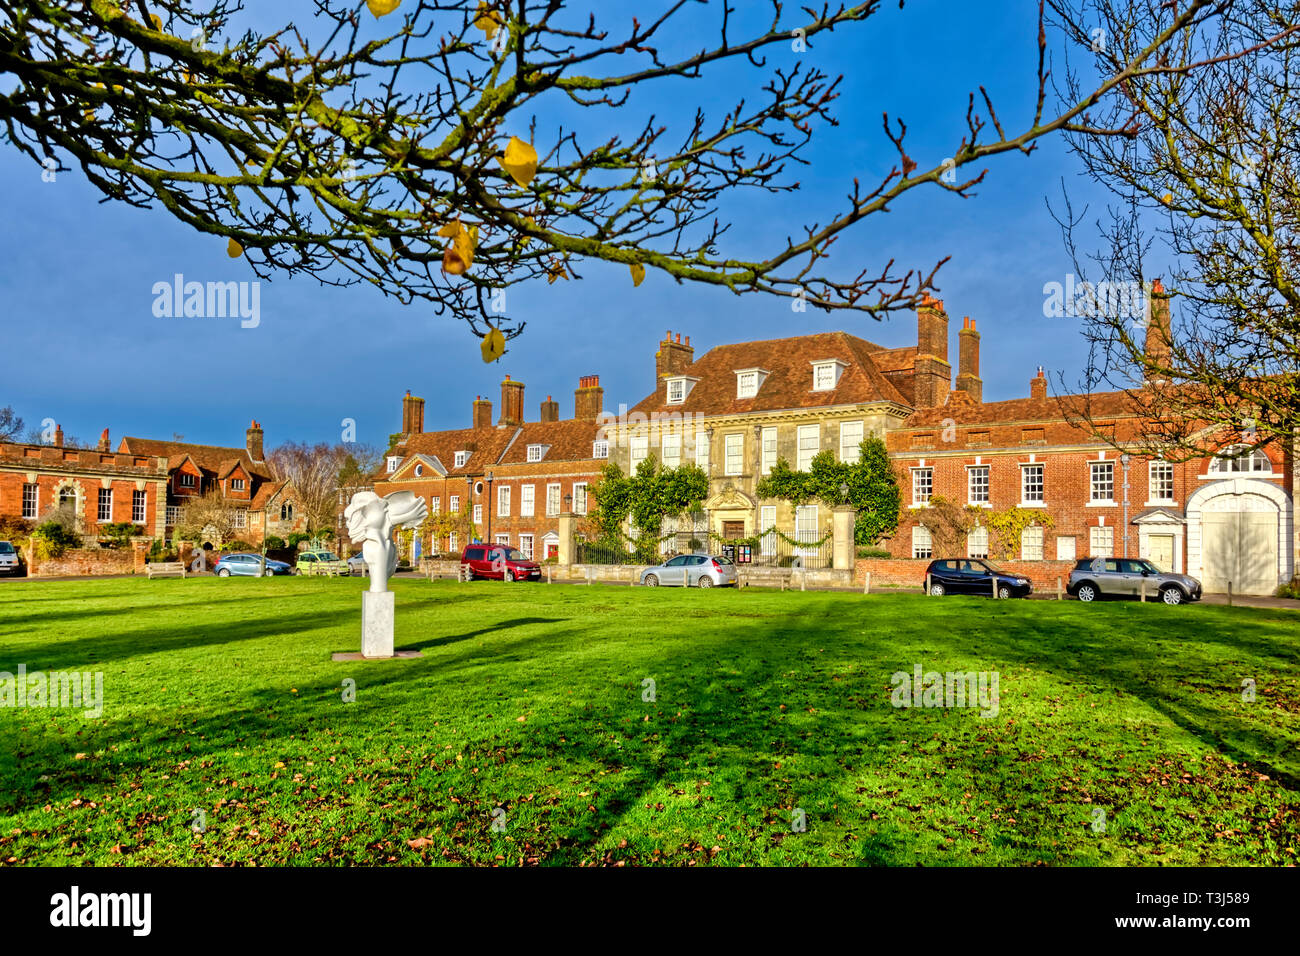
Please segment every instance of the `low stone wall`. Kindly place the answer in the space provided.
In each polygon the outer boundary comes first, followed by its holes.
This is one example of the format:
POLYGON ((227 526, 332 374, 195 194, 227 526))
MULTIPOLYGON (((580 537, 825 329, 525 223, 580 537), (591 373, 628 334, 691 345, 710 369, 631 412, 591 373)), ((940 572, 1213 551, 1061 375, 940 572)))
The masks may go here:
POLYGON ((145 550, 138 548, 106 549, 69 549, 56 558, 38 559, 30 549, 26 556, 28 561, 28 576, 33 577, 124 575, 143 572, 145 550))
MULTIPOLYGON (((864 583, 866 572, 871 572, 871 588, 879 587, 922 588, 926 569, 931 563, 929 559, 872 559, 857 559, 854 579, 856 586, 861 587, 864 583)), ((1006 573, 1023 575, 1029 578, 1036 591, 1056 591, 1058 580, 1064 586, 1074 565, 1072 561, 1008 561, 992 560, 992 564, 1006 573)))
MULTIPOLYGON (((852 587, 854 583, 850 570, 807 570, 737 565, 740 584, 765 587, 806 588, 852 587)), ((622 565, 592 564, 550 565, 542 564, 542 579, 555 581, 636 584, 647 565, 622 565)), ((427 560, 421 562, 421 572, 436 577, 453 578, 458 575, 459 561, 427 560)))

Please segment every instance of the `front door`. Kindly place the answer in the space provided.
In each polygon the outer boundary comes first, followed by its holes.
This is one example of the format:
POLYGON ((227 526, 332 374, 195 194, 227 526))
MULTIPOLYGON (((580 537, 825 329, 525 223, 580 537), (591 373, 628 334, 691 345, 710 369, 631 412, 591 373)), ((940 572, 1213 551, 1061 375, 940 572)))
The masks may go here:
POLYGON ((1206 512, 1203 516, 1202 534, 1203 546, 1203 585, 1206 592, 1226 592, 1230 583, 1234 593, 1271 595, 1277 585, 1277 513, 1261 512, 1206 512))
POLYGON ((722 535, 724 539, 731 540, 739 539, 744 537, 744 520, 734 521, 722 521, 722 535))
POLYGON ((1175 539, 1174 535, 1153 535, 1148 536, 1147 557, 1150 561, 1163 571, 1172 572, 1174 568, 1174 545, 1175 539))

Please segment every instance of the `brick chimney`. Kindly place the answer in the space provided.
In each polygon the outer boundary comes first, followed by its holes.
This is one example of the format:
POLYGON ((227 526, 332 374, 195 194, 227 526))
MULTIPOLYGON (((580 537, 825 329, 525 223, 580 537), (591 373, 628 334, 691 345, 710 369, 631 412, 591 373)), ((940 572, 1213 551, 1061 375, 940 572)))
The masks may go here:
POLYGON ((586 421, 596 421, 603 410, 603 388, 599 385, 599 375, 580 376, 580 385, 575 391, 574 419, 586 421))
POLYGON ((492 427, 492 403, 487 399, 477 395, 473 404, 472 427, 476 429, 492 427))
POLYGON ((938 407, 945 403, 952 384, 952 372, 948 357, 948 318, 942 302, 925 293, 917 310, 918 324, 918 338, 917 353, 914 364, 914 405, 918 408, 938 407))
POLYGON ((250 426, 246 431, 246 446, 250 459, 255 462, 263 462, 263 428, 256 420, 252 420, 250 426))
POLYGON ((958 375, 956 381, 956 389, 964 392, 978 403, 982 403, 982 380, 979 375, 979 350, 980 336, 976 329, 976 322, 967 315, 958 337, 959 355, 958 375))
POLYGON ((424 420, 424 399, 412 396, 408 388, 403 399, 402 416, 402 434, 407 435, 422 433, 424 420))
POLYGON ((55 447, 63 447, 64 441, 64 435, 60 424, 56 424, 53 443, 55 447))
POLYGON ((523 424, 524 395, 524 383, 511 380, 510 376, 506 375, 505 379, 501 384, 501 395, 502 409, 499 424, 505 426, 519 426, 523 424))
POLYGON ((690 344, 689 335, 683 344, 680 332, 674 340, 672 331, 668 331, 656 354, 656 388, 665 376, 683 374, 693 362, 693 349, 690 344))
POLYGON ((1030 395, 1031 399, 1046 401, 1047 397, 1047 380, 1042 366, 1039 366, 1035 377, 1031 379, 1030 390, 1030 395))
MULTIPOLYGON (((1148 301, 1149 316, 1144 347, 1146 362, 1161 367, 1167 367, 1171 351, 1171 319, 1169 303, 1170 296, 1165 292, 1161 278, 1156 278, 1152 283, 1148 301)), ((1166 380, 1158 370, 1147 365, 1143 369, 1144 381, 1150 383, 1162 382, 1166 380)))
POLYGON ((109 429, 105 428, 102 432, 97 447, 98 451, 103 452, 110 452, 110 442, 109 429))
POLYGON ((547 399, 540 404, 540 422, 555 422, 559 420, 559 407, 558 402, 554 401, 552 396, 548 395, 547 399))

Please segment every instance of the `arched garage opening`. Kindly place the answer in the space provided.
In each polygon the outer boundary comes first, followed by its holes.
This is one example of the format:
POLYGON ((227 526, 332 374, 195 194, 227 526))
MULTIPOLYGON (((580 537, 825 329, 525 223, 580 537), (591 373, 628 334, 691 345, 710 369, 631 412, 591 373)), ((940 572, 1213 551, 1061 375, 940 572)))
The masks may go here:
POLYGON ((1291 499, 1282 489, 1265 480, 1237 478, 1213 482, 1197 490, 1188 500, 1188 572, 1201 579, 1205 592, 1225 592, 1230 582, 1233 593, 1271 595, 1279 585, 1290 579, 1293 567, 1290 543, 1293 516, 1291 499))

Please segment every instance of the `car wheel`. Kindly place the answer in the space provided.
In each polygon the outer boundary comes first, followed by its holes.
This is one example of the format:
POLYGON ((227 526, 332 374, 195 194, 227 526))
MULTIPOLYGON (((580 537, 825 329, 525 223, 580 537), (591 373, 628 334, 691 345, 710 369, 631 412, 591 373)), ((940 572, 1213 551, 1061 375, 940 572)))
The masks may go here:
POLYGON ((998 598, 1003 599, 1010 599, 1012 596, 1012 591, 1010 587, 1004 584, 999 586, 998 591, 998 598))
POLYGON ((929 592, 931 596, 943 597, 947 591, 942 583, 931 583, 930 591, 929 592))
POLYGON ((1162 599, 1165 604, 1172 605, 1178 605, 1184 602, 1184 596, 1182 591, 1178 587, 1171 586, 1166 588, 1162 591, 1162 599))
POLYGON ((515 581, 515 575, 509 570, 503 571, 503 580, 508 583, 515 581))
POLYGON ((1092 602, 1099 595, 1093 584, 1084 584, 1079 586, 1076 596, 1080 602, 1092 602))
POLYGON ((266 568, 263 573, 263 576, 268 577, 274 577, 274 571, 270 568, 266 568))
POLYGON ((698 581, 698 586, 701 588, 711 588, 714 584, 713 580, 707 575, 701 575, 698 581))
POLYGON ((218 576, 223 577, 229 577, 231 573, 228 569, 223 568, 218 571, 218 576))
POLYGON ((659 578, 653 574, 649 574, 644 580, 645 586, 651 587, 655 587, 659 586, 659 578))

